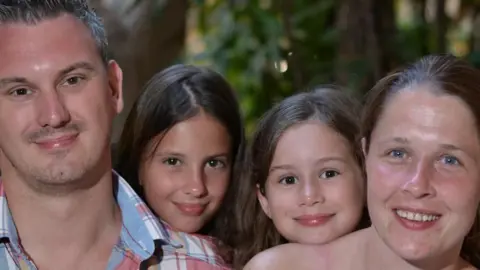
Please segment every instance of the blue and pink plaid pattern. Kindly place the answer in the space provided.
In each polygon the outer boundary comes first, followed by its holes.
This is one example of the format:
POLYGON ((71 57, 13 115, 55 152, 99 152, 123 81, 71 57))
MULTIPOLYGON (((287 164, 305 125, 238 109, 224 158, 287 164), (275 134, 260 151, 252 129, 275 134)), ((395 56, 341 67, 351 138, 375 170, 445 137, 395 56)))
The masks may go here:
MULTIPOLYGON (((216 253, 213 242, 207 237, 172 231, 165 223, 159 221, 126 182, 126 181, 114 172, 112 177, 118 184, 116 198, 122 212, 123 224, 119 241, 113 249, 108 265, 107 270, 132 270, 136 269, 159 270, 196 270, 219 269, 230 269, 216 253)), ((0 269, 11 270, 15 269, 26 270, 37 269, 19 244, 17 232, 12 216, 9 209, 2 182, 0 182, 0 269)))

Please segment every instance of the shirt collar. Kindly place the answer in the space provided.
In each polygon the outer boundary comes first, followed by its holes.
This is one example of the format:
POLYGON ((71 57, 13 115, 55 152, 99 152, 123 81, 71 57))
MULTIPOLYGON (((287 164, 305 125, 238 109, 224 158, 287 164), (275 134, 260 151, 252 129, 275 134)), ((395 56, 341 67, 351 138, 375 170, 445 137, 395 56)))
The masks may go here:
POLYGON ((156 243, 160 243, 162 245, 169 245, 175 248, 179 248, 183 246, 177 241, 173 239, 169 229, 164 223, 159 221, 158 219, 141 199, 121 176, 114 171, 113 174, 114 183, 118 183, 115 194, 117 202, 122 212, 123 225, 130 235, 130 237, 124 237, 126 244, 136 251, 137 254, 142 255, 142 253, 147 252, 144 257, 148 258, 154 252, 156 243), (129 243, 129 238, 134 240, 135 243, 129 243), (135 247, 139 247, 138 251, 135 247))
POLYGON ((0 234, 0 238, 7 238, 11 241, 15 241, 18 242, 18 238, 16 230, 10 210, 8 206, 3 184, 3 181, 0 180, 0 234))
MULTIPOLYGON (((123 239, 130 248, 136 253, 142 257, 148 258, 154 251, 158 242, 162 245, 169 245, 175 248, 179 248, 183 246, 172 238, 168 228, 164 223, 159 221, 140 198, 128 184, 119 174, 112 170, 112 178, 114 185, 114 195, 122 213, 122 224, 123 222, 122 235, 125 228, 132 240, 123 239)), ((0 238, 8 238, 10 242, 18 243, 18 237, 16 228, 8 204, 2 180, 0 180, 0 238)))

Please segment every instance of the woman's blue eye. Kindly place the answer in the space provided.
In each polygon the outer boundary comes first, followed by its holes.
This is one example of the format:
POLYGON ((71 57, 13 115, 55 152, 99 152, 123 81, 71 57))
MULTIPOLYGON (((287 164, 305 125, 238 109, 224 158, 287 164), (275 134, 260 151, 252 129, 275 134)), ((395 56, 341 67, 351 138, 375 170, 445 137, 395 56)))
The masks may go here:
POLYGON ((459 161, 456 157, 448 155, 447 155, 443 157, 442 156, 442 160, 445 164, 450 165, 459 165, 460 162, 459 161))
POLYGON ((405 152, 400 150, 393 150, 389 152, 389 155, 395 158, 404 158, 405 156, 405 152))

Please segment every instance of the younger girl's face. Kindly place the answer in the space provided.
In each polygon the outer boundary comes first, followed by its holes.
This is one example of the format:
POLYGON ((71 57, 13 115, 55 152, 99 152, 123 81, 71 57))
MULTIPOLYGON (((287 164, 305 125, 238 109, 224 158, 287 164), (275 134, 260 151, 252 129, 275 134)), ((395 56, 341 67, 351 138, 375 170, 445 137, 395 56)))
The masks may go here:
POLYGON ((221 204, 229 182, 231 167, 231 156, 230 137, 228 132, 222 124, 208 114, 202 112, 197 115, 174 126, 164 134, 152 156, 147 156, 141 165, 139 177, 147 201, 156 214, 176 230, 191 233, 197 232, 209 221, 216 212, 221 204))
POLYGON ((361 219, 364 205, 364 185, 361 170, 353 154, 349 142, 343 137, 325 124, 318 122, 307 122, 290 127, 280 138, 274 154, 265 185, 265 196, 258 192, 258 198, 264 211, 272 220, 279 233, 289 241, 307 244, 323 244, 353 231, 361 219))

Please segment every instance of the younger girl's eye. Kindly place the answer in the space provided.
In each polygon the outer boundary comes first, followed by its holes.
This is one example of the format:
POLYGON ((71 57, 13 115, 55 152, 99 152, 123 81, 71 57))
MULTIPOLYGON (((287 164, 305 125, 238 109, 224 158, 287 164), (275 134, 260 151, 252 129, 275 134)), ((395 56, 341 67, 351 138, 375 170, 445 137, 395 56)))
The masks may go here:
POLYGON ((287 185, 296 184, 298 181, 296 177, 290 176, 286 176, 288 177, 282 177, 284 178, 280 179, 279 183, 282 184, 287 185))
POLYGON ((178 166, 180 164, 180 160, 176 158, 168 158, 164 160, 163 163, 169 166, 178 166))
POLYGON ((327 170, 323 172, 320 176, 320 178, 329 179, 327 178, 332 178, 340 174, 338 173, 340 172, 338 172, 334 170, 327 170))

